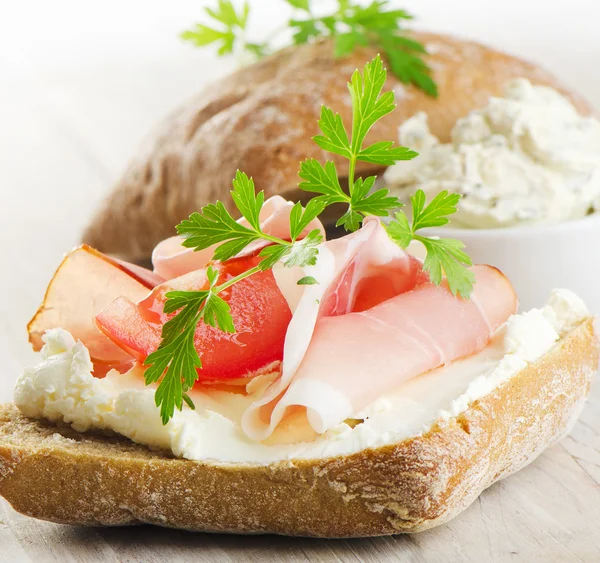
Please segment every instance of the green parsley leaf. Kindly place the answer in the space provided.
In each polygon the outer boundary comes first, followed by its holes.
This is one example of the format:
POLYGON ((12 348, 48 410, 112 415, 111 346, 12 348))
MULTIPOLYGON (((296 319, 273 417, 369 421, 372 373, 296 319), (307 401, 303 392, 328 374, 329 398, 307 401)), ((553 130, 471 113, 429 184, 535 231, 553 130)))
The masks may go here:
POLYGON ((163 325, 162 334, 163 340, 173 340, 186 330, 189 324, 198 317, 200 310, 206 301, 209 295, 209 291, 170 291, 165 294, 166 300, 164 308, 164 312, 168 314, 179 311, 176 315, 163 325))
POLYGON ((397 34, 392 31, 383 29, 376 31, 379 37, 379 41, 384 50, 391 69, 395 76, 399 78, 403 83, 408 84, 412 83, 434 98, 438 96, 438 89, 436 84, 431 77, 431 69, 420 56, 427 52, 422 44, 418 42, 397 34))
POLYGON ((361 150, 358 154, 357 159, 361 161, 388 166, 390 166, 401 160, 410 160, 418 156, 418 153, 406 147, 398 146, 394 146, 394 143, 389 141, 382 141, 373 144, 361 150))
POLYGON ((397 209, 403 206, 403 205, 396 196, 389 196, 389 190, 383 188, 372 191, 376 178, 372 176, 365 179, 360 178, 355 182, 351 197, 351 206, 353 210, 365 215, 371 215, 384 217, 389 215, 390 211, 397 209))
POLYGON ((208 326, 217 327, 222 331, 228 333, 234 333, 236 332, 230 312, 230 307, 228 303, 217 295, 212 293, 210 293, 205 303, 202 313, 202 319, 208 326))
POLYGON ((297 281, 297 285, 318 285, 319 283, 314 277, 310 276, 305 276, 297 281))
POLYGON ((201 368, 201 363, 194 345, 194 333, 195 323, 167 344, 161 343, 158 349, 147 357, 145 363, 150 366, 144 373, 146 385, 151 384, 163 376, 155 392, 155 403, 159 407, 163 424, 167 424, 173 416, 175 408, 181 410, 183 406, 183 394, 192 387, 198 376, 196 369, 201 368))
POLYGON ((205 46, 220 40, 227 45, 227 49, 231 48, 235 39, 235 35, 230 31, 223 31, 214 29, 202 24, 196 24, 192 30, 187 30, 181 33, 180 37, 184 40, 192 42, 197 46, 205 46))
POLYGON ((204 302, 204 306, 200 310, 200 315, 205 324, 214 327, 218 327, 222 332, 232 333, 236 332, 230 310, 230 305, 216 294, 218 290, 217 286, 219 275, 218 271, 211 266, 207 267, 207 277, 209 281, 210 287, 208 294, 204 302))
MULTIPOLYGON (((427 53, 425 46, 421 43, 406 36, 398 35, 394 35, 389 38, 393 40, 393 42, 398 48, 402 48, 408 51, 412 51, 423 54, 427 53)), ((423 66, 424 64, 422 61, 421 63, 423 66)))
POLYGON ((321 117, 318 124, 323 134, 315 136, 312 140, 320 147, 324 150, 340 155, 348 159, 352 158, 352 153, 349 140, 341 116, 325 106, 321 107, 321 117))
POLYGON ((259 266, 262 271, 265 271, 273 268, 278 262, 282 261, 289 251, 289 247, 282 245, 271 245, 267 246, 260 251, 259 256, 263 258, 260 263, 259 266))
POLYGON ((349 196, 342 190, 339 180, 336 168, 334 163, 329 161, 323 165, 315 159, 308 159, 300 164, 300 168, 299 175, 304 181, 299 184, 299 189, 320 194, 324 197, 317 198, 326 205, 339 202, 349 202, 349 196))
POLYGON ((306 11, 306 12, 310 12, 309 4, 309 0, 286 0, 288 4, 294 8, 306 11))
POLYGON ((408 248, 413 239, 413 231, 405 214, 401 212, 397 212, 395 215, 395 220, 391 221, 386 227, 388 234, 392 240, 402 248, 408 248))
POLYGON ((264 203, 264 192, 255 193, 255 188, 253 180, 239 170, 233 182, 232 198, 241 214, 250 223, 250 228, 242 225, 234 219, 221 202, 205 206, 200 213, 196 212, 177 226, 177 232, 185 238, 183 246, 197 250, 202 250, 219 243, 223 243, 215 249, 214 259, 222 261, 228 260, 239 253, 249 244, 264 237, 260 227, 260 211, 264 203))
POLYGON ((248 2, 245 2, 242 9, 242 12, 238 13, 235 8, 232 2, 227 0, 219 0, 217 9, 205 8, 205 11, 214 19, 221 22, 227 26, 232 27, 236 26, 243 30, 246 26, 250 8, 248 2))
POLYGON ((182 32, 180 36, 183 40, 188 41, 197 46, 205 46, 215 43, 219 44, 218 51, 219 55, 231 54, 234 49, 234 44, 239 37, 240 33, 245 31, 248 19, 250 8, 248 2, 245 2, 240 12, 237 12, 233 3, 229 0, 218 0, 217 8, 213 9, 206 7, 205 11, 207 15, 220 25, 220 28, 214 28, 200 23, 195 25, 193 29, 182 32))
POLYGON ((289 246, 289 252, 283 257, 283 264, 287 267, 302 267, 315 265, 318 254, 318 247, 323 241, 323 237, 319 229, 314 229, 304 238, 295 242, 289 246))
MULTIPOLYGON (((413 16, 402 9, 390 9, 391 0, 373 0, 365 6, 360 0, 338 0, 337 6, 332 12, 318 17, 311 9, 311 0, 284 0, 295 10, 294 15, 287 23, 288 36, 290 29, 293 43, 297 45, 309 42, 325 36, 334 37, 334 57, 343 57, 352 53, 357 47, 371 45, 379 48, 384 52, 393 73, 404 83, 412 83, 433 97, 437 96, 437 87, 431 76, 431 70, 422 58, 427 49, 420 42, 406 36, 403 24, 413 16)), ((182 38, 198 46, 202 46, 214 43, 220 44, 219 55, 232 54, 235 44, 259 58, 271 53, 282 43, 276 39, 279 32, 286 32, 285 27, 270 35, 266 41, 261 43, 246 42, 245 35, 250 7, 246 2, 242 11, 238 13, 230 0, 219 0, 216 9, 205 8, 207 15, 220 25, 216 28, 203 24, 197 24, 194 29, 182 33, 182 38)))
POLYGON ((312 138, 322 148, 346 158, 350 161, 348 179, 349 194, 345 193, 341 187, 334 162, 327 162, 323 165, 314 159, 309 159, 301 163, 299 175, 303 181, 299 184, 299 189, 320 194, 316 199, 328 206, 334 203, 348 203, 348 210, 335 224, 351 231, 358 229, 364 217, 370 215, 385 217, 402 206, 397 198, 389 195, 389 189, 374 189, 376 177, 354 179, 354 170, 358 160, 384 165, 390 165, 400 160, 410 160, 418 154, 405 147, 397 147, 391 142, 379 142, 364 148, 362 146, 366 136, 373 125, 395 108, 393 92, 382 93, 387 75, 381 59, 378 55, 375 59, 365 65, 363 73, 355 71, 348 86, 351 95, 353 112, 352 133, 349 138, 340 115, 323 106, 319 123, 322 134, 312 138))
POLYGON ((455 239, 442 239, 416 234, 419 229, 442 226, 450 222, 447 216, 456 212, 456 205, 461 197, 456 194, 450 194, 445 190, 441 192, 426 206, 426 195, 422 190, 418 190, 411 197, 413 212, 413 222, 411 226, 405 214, 400 212, 395 214, 395 218, 386 227, 388 234, 392 240, 402 248, 407 248, 414 239, 423 244, 427 252, 426 258, 424 262, 424 269, 429 272, 430 278, 434 284, 439 285, 445 275, 449 288, 454 295, 459 294, 464 298, 468 298, 472 291, 475 280, 474 273, 467 268, 472 265, 472 261, 464 251, 464 243, 455 239))
POLYGON ((273 245, 263 248, 259 254, 263 259, 258 266, 263 270, 272 269, 277 262, 281 262, 287 267, 293 267, 298 266, 302 267, 316 264, 316 260, 318 255, 318 246, 323 242, 323 238, 319 230, 315 229, 304 238, 287 245, 273 245))
POLYGON ((344 21, 349 24, 359 24, 370 29, 398 29, 401 25, 401 20, 408 20, 413 19, 413 16, 404 10, 395 10, 385 11, 388 1, 377 0, 366 6, 354 5, 349 1, 346 9, 351 8, 350 12, 345 16, 344 21))
POLYGON ((199 212, 195 212, 186 220, 177 225, 177 233, 184 237, 183 246, 193 248, 197 251, 205 249, 213 245, 227 241, 216 248, 214 259, 223 261, 233 257, 240 252, 249 244, 259 238, 256 232, 236 222, 221 202, 217 200, 217 204, 208 204, 199 212))
POLYGON ((157 350, 149 355, 143 364, 149 366, 144 375, 146 385, 160 381, 155 394, 155 402, 160 409, 162 421, 165 425, 173 415, 175 407, 181 411, 183 404, 183 396, 193 385, 198 377, 197 369, 201 368, 202 364, 194 344, 195 328, 201 317, 200 309, 207 299, 209 291, 188 292, 178 291, 166 293, 167 300, 165 304, 164 311, 169 314, 181 308, 180 312, 163 325, 161 342, 157 350))
MULTIPOLYGON (((259 267, 264 270, 272 268, 279 260, 285 265, 304 266, 315 262, 322 236, 317 232, 309 233, 305 239, 297 240, 309 225, 325 208, 327 202, 316 199, 311 200, 305 209, 299 202, 292 209, 290 215, 290 225, 291 241, 282 240, 264 233, 260 225, 260 213, 265 200, 263 191, 256 194, 253 180, 239 170, 233 182, 232 198, 241 214, 249 223, 249 227, 240 224, 234 219, 221 202, 205 206, 200 213, 196 212, 177 226, 177 232, 185 238, 183 245, 196 250, 202 250, 219 243, 214 253, 214 260, 225 261, 240 253, 248 244, 262 239, 268 241, 271 245, 264 248, 259 255, 264 258, 259 267)), ((332 178, 338 179, 334 169, 332 178)))
POLYGON ((233 181, 233 188, 231 195, 238 209, 243 216, 256 231, 260 231, 260 222, 259 215, 264 203, 264 192, 262 191, 256 195, 254 181, 244 173, 238 170, 233 181))
POLYGON ((425 228, 437 227, 445 225, 449 222, 448 215, 454 214, 457 210, 456 206, 460 199, 460 194, 450 194, 446 189, 437 194, 431 202, 425 207, 425 194, 422 190, 418 190, 415 194, 411 196, 411 202, 413 209, 413 230, 425 228))
MULTIPOLYGON (((290 216, 290 229, 292 241, 285 241, 263 233, 260 224, 260 213, 265 201, 264 192, 255 193, 254 181, 242 172, 238 171, 233 182, 232 198, 237 208, 250 225, 249 227, 242 225, 234 219, 221 202, 205 206, 200 213, 196 212, 177 226, 177 232, 184 237, 183 246, 197 250, 202 250, 219 243, 214 253, 214 260, 225 261, 240 253, 248 244, 262 239, 274 244, 263 249, 260 255, 266 258, 261 264, 261 269, 269 269, 278 261, 282 260, 284 264, 305 265, 314 261, 318 252, 316 247, 319 243, 314 235, 309 234, 306 241, 297 241, 309 224, 325 209, 326 201, 311 200, 305 209, 299 202, 293 207, 290 216)), ((338 179, 334 167, 331 179, 338 179)))
POLYGON ((294 44, 297 45, 307 43, 312 39, 319 37, 322 33, 313 20, 290 20, 289 25, 294 32, 292 36, 294 44))
POLYGON ((472 292, 475 281, 474 273, 466 267, 473 265, 469 256, 463 251, 464 245, 461 241, 454 239, 438 239, 427 237, 416 238, 425 246, 427 253, 423 268, 429 272, 431 281, 437 285, 441 284, 444 273, 453 296, 458 294, 467 299, 472 292))
POLYGON ((324 202, 316 199, 310 200, 305 209, 298 201, 294 206, 290 214, 290 230, 292 241, 296 241, 308 226, 310 222, 317 218, 322 213, 326 206, 324 202))
POLYGON ((358 31, 350 31, 348 32, 335 35, 335 39, 334 56, 337 58, 342 58, 352 53, 358 45, 364 46, 368 46, 368 40, 364 34, 358 31))
POLYGON ((384 68, 381 58, 378 54, 374 59, 366 64, 362 75, 357 69, 353 74, 348 87, 352 99, 353 111, 352 136, 352 153, 357 155, 368 132, 376 122, 395 109, 393 92, 381 93, 387 77, 387 73, 384 68))
POLYGON ((343 227, 347 231, 351 232, 355 231, 359 229, 361 225, 363 217, 360 213, 356 212, 352 207, 349 207, 347 211, 336 221, 336 227, 343 227))

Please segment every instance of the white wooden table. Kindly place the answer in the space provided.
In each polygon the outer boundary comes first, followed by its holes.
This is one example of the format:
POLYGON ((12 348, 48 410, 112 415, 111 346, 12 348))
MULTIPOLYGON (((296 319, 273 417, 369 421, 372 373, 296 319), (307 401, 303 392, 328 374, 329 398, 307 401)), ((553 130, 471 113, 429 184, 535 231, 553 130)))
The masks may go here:
MULTIPOLYGON (((195 0, 158 1, 110 0, 95 4, 70 0, 22 0, 0 10, 0 337, 0 401, 10 401, 14 382, 24 365, 36 361, 27 343, 25 325, 41 300, 44 288, 63 253, 75 244, 89 216, 154 122, 216 75, 226 72, 233 63, 217 64, 211 54, 187 48, 176 40, 176 33, 195 20, 202 2, 195 0)), ((444 527, 418 535, 368 540, 343 541, 204 535, 147 527, 116 529, 84 529, 40 522, 18 515, 0 499, 0 562, 131 561, 367 561, 481 562, 486 561, 600 561, 600 388, 597 384, 583 416, 570 436, 526 469, 489 489, 468 511, 444 527)), ((596 30, 598 9, 588 0, 571 0, 567 5, 539 0, 504 0, 481 9, 481 0, 455 0, 451 7, 443 0, 408 0, 398 3, 420 15, 422 25, 433 29, 458 32, 543 62, 600 107, 600 41, 596 30)), ((276 25, 281 0, 260 0, 258 28, 276 25)))

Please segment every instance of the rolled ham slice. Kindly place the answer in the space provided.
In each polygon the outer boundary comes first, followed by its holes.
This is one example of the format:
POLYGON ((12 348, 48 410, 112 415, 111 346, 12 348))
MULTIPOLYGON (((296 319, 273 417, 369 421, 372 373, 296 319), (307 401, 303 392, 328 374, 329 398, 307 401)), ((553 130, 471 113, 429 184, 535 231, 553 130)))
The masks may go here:
POLYGON ((260 440, 268 438, 283 416, 264 416, 274 406, 273 402, 284 393, 292 381, 313 338, 313 334, 319 320, 324 317, 345 315, 356 309, 361 311, 429 280, 423 272, 422 263, 391 242, 379 219, 371 218, 366 220, 359 231, 320 245, 317 265, 291 270, 279 265, 274 268, 275 278, 293 313, 286 335, 281 377, 268 388, 263 396, 245 412, 242 422, 243 428, 250 438, 260 440), (305 276, 312 276, 319 282, 315 285, 297 286, 297 280, 305 276))
POLYGON ((324 244, 317 265, 311 273, 325 287, 309 286, 299 300, 286 337, 281 378, 272 384, 261 398, 248 408, 242 420, 243 430, 254 440, 267 440, 287 415, 293 415, 297 427, 298 413, 302 413, 314 432, 322 434, 410 378, 462 357, 478 352, 487 345, 493 332, 517 310, 517 299, 511 284, 501 272, 489 266, 477 266, 472 268, 477 280, 471 300, 453 296, 445 284, 435 287, 423 273, 421 263, 404 252, 391 242, 379 220, 369 219, 358 233, 324 244))
MULTIPOLYGON (((217 245, 198 251, 183 246, 184 237, 174 236, 159 243, 155 248, 152 255, 152 260, 155 273, 166 279, 171 279, 205 267, 212 258, 217 245)), ((279 196, 273 196, 265 201, 259 216, 261 228, 266 234, 286 240, 290 239, 289 217, 294 204, 279 196)), ((251 255, 270 243, 266 241, 258 241, 246 247, 237 257, 251 255)), ((325 231, 321 222, 316 218, 306 227, 300 238, 313 230, 318 229, 325 236, 325 231)), ((246 219, 240 218, 237 222, 248 227, 246 219)))
POLYGON ((86 245, 82 245, 71 252, 64 258, 54 275, 47 289, 44 301, 28 325, 29 338, 35 350, 40 350, 43 345, 42 336, 47 329, 61 327, 69 331, 75 339, 81 340, 89 350, 93 362, 95 375, 102 375, 111 368, 126 369, 132 362, 131 356, 125 352, 99 331, 95 323, 95 317, 101 309, 118 297, 123 296, 133 300, 139 300, 145 297, 153 287, 164 280, 152 272, 135 265, 113 259, 97 251, 86 245))

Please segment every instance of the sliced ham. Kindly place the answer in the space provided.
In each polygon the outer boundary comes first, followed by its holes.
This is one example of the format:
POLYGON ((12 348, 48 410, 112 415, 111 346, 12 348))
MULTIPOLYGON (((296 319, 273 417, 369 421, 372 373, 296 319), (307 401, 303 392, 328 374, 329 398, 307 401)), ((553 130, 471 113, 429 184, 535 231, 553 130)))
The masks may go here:
MULTIPOLYGON (((178 277, 195 270, 205 267, 212 258, 217 244, 198 252, 183 246, 184 238, 180 236, 174 236, 159 243, 153 251, 152 260, 155 273, 166 279, 178 277)), ((273 196, 265 201, 259 216, 261 228, 266 234, 286 240, 290 239, 289 219, 293 203, 279 196, 273 196)), ((265 241, 258 241, 245 248, 239 256, 250 256, 270 243, 265 241)), ((318 229, 325 236, 324 227, 319 220, 315 219, 306 227, 300 238, 313 230, 318 229)), ((248 227, 248 223, 244 218, 239 218, 238 223, 248 227)))
POLYGON ((29 338, 35 350, 39 350, 43 346, 42 337, 45 331, 51 328, 61 327, 69 331, 77 339, 81 340, 89 350, 94 366, 96 375, 101 375, 113 367, 123 369, 131 364, 132 357, 114 344, 97 329, 94 318, 101 309, 116 298, 122 296, 135 300, 143 299, 155 285, 164 280, 152 272, 125 262, 114 260, 87 246, 83 245, 70 252, 63 260, 53 277, 47 289, 43 303, 28 325, 29 338))
POLYGON ((354 310, 364 310, 429 280, 422 270, 422 263, 401 249, 391 241, 379 220, 372 218, 366 220, 359 231, 321 245, 316 265, 293 271, 278 265, 274 270, 275 277, 294 314, 286 334, 281 378, 272 384, 258 401, 248 409, 243 418, 243 429, 253 439, 266 439, 281 420, 264 416, 273 407, 273 403, 290 385, 314 337, 314 331, 320 319, 327 317, 344 316, 354 310), (319 282, 315 285, 299 286, 295 283, 303 276, 312 276, 319 282))
POLYGON ((275 277, 294 314, 286 335, 282 379, 279 383, 282 391, 291 380, 309 344, 318 319, 324 316, 334 316, 348 314, 355 307, 363 308, 368 304, 373 305, 428 279, 423 273, 421 263, 401 249, 390 240, 379 220, 374 218, 365 221, 364 226, 358 231, 341 238, 326 242, 320 247, 317 265, 295 270, 292 279, 288 269, 279 264, 274 270, 275 277), (298 286, 296 281, 303 276, 312 276, 319 282, 315 285, 298 286))
MULTIPOLYGON (((248 394, 249 405, 240 420, 244 431, 252 440, 279 440, 276 433, 285 434, 283 441, 306 440, 330 429, 408 379, 484 348, 495 330, 518 308, 512 285, 499 271, 486 265, 472 268, 477 281, 470 301, 453 296, 445 284, 435 287, 423 270, 423 263, 392 243, 378 218, 367 218, 359 231, 321 245, 316 265, 291 269, 278 265, 272 270, 248 277, 221 295, 229 302, 237 333, 232 335, 202 324, 196 330, 195 343, 204 363, 200 378, 204 383, 249 381, 243 378, 269 372, 281 364, 280 376, 248 394), (299 278, 312 275, 318 284, 297 286, 299 278)), ((172 290, 199 290, 207 287, 206 267, 215 248, 199 252, 184 248, 179 236, 160 243, 153 255, 155 272, 109 258, 83 245, 64 259, 48 288, 44 303, 29 325, 30 341, 39 350, 43 331, 61 325, 89 348, 97 375, 111 368, 126 369, 136 360, 141 363, 159 345, 162 326, 172 315, 163 314, 165 292, 172 290)), ((260 219, 263 231, 289 241, 289 217, 292 204, 277 196, 267 200, 260 219)), ((213 264, 224 281, 257 264, 262 241, 231 261, 213 264)), ((324 228, 316 220, 305 231, 324 228)))
POLYGON ((453 296, 445 284, 435 287, 423 273, 421 263, 405 253, 390 241, 379 220, 367 220, 361 230, 347 237, 325 244, 317 264, 311 273, 322 285, 308 287, 296 307, 286 338, 281 378, 268 388, 262 398, 249 407, 242 420, 244 431, 253 439, 266 440, 286 417, 293 417, 295 428, 301 428, 297 415, 302 414, 314 432, 321 433, 338 424, 374 400, 410 378, 451 361, 479 351, 487 345, 492 334, 517 308, 517 300, 510 282, 496 269, 486 266, 472 268, 477 281, 471 301, 453 296))
POLYGON ((165 282, 167 279, 150 270, 141 266, 115 258, 108 258, 111 260, 123 270, 147 288, 151 289, 165 282))

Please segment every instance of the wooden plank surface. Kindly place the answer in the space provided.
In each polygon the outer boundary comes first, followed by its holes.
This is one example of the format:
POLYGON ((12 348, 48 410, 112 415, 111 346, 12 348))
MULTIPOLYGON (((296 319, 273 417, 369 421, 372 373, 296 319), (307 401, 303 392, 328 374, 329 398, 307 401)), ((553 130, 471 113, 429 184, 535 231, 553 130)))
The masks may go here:
MULTIPOLYGON (((0 401, 10 401, 15 379, 25 365, 36 361, 27 343, 24 326, 39 303, 46 284, 64 252, 79 242, 79 235, 92 212, 152 123, 216 74, 226 72, 228 67, 199 52, 177 52, 177 58, 141 56, 132 47, 126 56, 66 67, 47 63, 39 53, 13 53, 0 43, 0 193, 0 241, 3 252, 0 281, 0 401)), ((15 513, 4 500, 0 500, 0 562, 154 562, 179 561, 211 562, 250 561, 371 562, 398 561, 439 563, 496 561, 559 562, 600 562, 600 385, 596 385, 583 415, 569 437, 519 473, 491 487, 466 512, 445 526, 419 535, 376 539, 331 541, 264 536, 242 537, 189 533, 146 526, 110 529, 70 527, 37 521, 15 513)), ((556 59, 568 73, 581 72, 581 88, 600 97, 600 82, 593 72, 582 74, 580 66, 600 57, 600 45, 568 43, 576 65, 556 59), (584 58, 574 56, 579 51, 586 53, 584 58)), ((540 55, 549 38, 538 39, 540 55)), ((435 18, 432 1, 422 3, 435 18)), ((522 36, 523 44, 534 45, 533 38, 522 36)), ((3 37, 11 30, 0 25, 3 37)), ((489 40, 502 41, 497 34, 489 40)))

